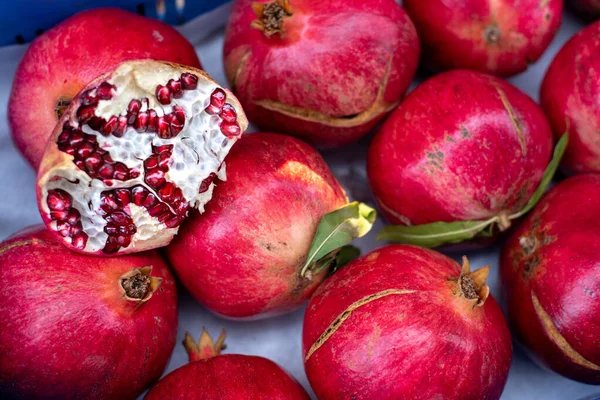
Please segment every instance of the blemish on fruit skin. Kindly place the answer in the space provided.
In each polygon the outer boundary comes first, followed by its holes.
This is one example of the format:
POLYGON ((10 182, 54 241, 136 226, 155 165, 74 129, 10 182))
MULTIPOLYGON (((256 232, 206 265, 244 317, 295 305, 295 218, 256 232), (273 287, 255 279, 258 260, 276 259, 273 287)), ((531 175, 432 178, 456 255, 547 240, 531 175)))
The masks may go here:
POLYGON ((37 243, 37 240, 33 239, 28 239, 30 240, 24 240, 15 242, 13 243, 3 245, 5 246, 0 247, 0 255, 14 248, 16 248, 26 246, 37 243))
POLYGON ((154 30, 152 33, 152 36, 159 42, 163 42, 164 38, 158 31, 154 30))

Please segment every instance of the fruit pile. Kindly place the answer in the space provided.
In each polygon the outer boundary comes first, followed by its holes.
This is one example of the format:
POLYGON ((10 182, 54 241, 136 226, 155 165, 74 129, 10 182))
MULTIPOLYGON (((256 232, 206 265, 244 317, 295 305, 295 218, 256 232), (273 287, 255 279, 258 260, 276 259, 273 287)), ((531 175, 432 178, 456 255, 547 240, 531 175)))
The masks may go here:
MULTIPOLYGON (((515 343, 526 349, 537 363, 575 381, 600 385, 600 97, 600 21, 593 22, 572 37, 556 55, 541 84, 540 104, 503 78, 519 74, 543 55, 558 30, 563 13, 563 0, 404 0, 355 0, 320 2, 304 0, 235 0, 226 31, 223 52, 228 90, 204 72, 192 45, 171 26, 117 9, 97 9, 79 13, 38 37, 29 47, 16 71, 8 108, 9 125, 16 146, 37 171, 36 194, 43 225, 26 228, 0 243, 0 399, 136 399, 147 391, 144 399, 310 399, 308 392, 282 367, 263 357, 224 353, 225 331, 214 341, 205 329, 197 342, 186 332, 184 343, 190 362, 161 378, 173 351, 178 331, 178 282, 203 306, 224 319, 255 320, 288 313, 308 302, 302 329, 302 359, 311 388, 318 399, 500 399, 507 381, 515 343), (357 140, 367 149, 366 176, 373 195, 371 205, 351 200, 316 147, 330 153, 357 140), (503 247, 497 265, 473 268, 465 255, 460 263, 449 256, 492 246, 503 247), (378 209, 388 223, 376 236, 381 242, 394 242, 363 255, 351 242, 371 232, 378 209), (499 306, 486 281, 490 272, 500 274, 503 293, 499 306), (407 95, 420 62, 433 74, 407 95), (261 132, 244 133, 252 122, 261 132)), ((600 16, 600 3, 580 0, 569 4, 589 21, 600 16)))

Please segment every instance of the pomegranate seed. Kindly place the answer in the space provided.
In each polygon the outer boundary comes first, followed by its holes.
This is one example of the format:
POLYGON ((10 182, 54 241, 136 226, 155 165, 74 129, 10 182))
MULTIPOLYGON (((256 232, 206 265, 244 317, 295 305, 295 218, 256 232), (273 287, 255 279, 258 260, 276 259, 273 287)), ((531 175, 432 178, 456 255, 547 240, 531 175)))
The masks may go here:
POLYGON ((120 202, 123 207, 128 205, 130 202, 130 193, 128 189, 116 189, 115 192, 120 202))
POLYGON ((138 113, 139 113, 142 106, 142 102, 136 99, 132 99, 128 106, 127 111, 127 122, 130 126, 134 123, 138 113))
POLYGON ((173 98, 181 98, 183 95, 181 82, 178 80, 170 79, 167 83, 168 88, 172 94, 173 98))
POLYGON ((104 232, 108 234, 109 235, 114 235, 118 233, 118 227, 110 225, 106 225, 104 228, 104 232))
POLYGON ((96 147, 92 144, 87 142, 83 142, 81 145, 77 150, 77 154, 80 158, 84 159, 91 155, 94 151, 96 147))
POLYGON ((174 217, 166 221, 165 220, 165 225, 169 228, 173 228, 179 225, 182 221, 182 219, 178 216, 174 216, 174 217))
POLYGON ((112 91, 117 89, 112 85, 111 85, 107 82, 102 82, 98 87, 96 90, 96 97, 101 100, 107 100, 111 99, 113 95, 112 91))
POLYGON ((203 180, 200 186, 199 193, 203 193, 207 191, 212 183, 216 175, 215 173, 211 173, 208 177, 203 180))
POLYGON ((84 249, 86 245, 88 237, 86 233, 80 232, 80 233, 72 237, 72 245, 76 248, 80 250, 84 249))
POLYGON ((155 110, 151 109, 148 112, 148 123, 147 132, 156 132, 157 128, 157 120, 158 116, 155 110))
POLYGON ((91 89, 89 89, 82 94, 82 104, 86 106, 89 105, 96 105, 97 103, 97 99, 93 96, 91 96, 91 89))
POLYGON ((62 190, 58 189, 56 190, 52 190, 48 191, 47 198, 47 204, 50 209, 54 211, 59 211, 66 210, 71 208, 71 199, 70 195, 66 192, 62 190))
POLYGON ((165 211, 166 211, 166 207, 164 204, 160 203, 147 210, 149 211, 148 212, 151 216, 155 217, 161 214, 165 211))
POLYGON ((145 180, 149 185, 157 189, 161 187, 165 182, 164 173, 161 169, 156 169, 146 175, 145 180))
POLYGON ((159 223, 165 223, 165 221, 169 219, 172 215, 170 212, 166 212, 166 213, 161 214, 156 217, 158 219, 159 223))
POLYGON ((162 85, 158 85, 156 89, 156 97, 159 103, 166 105, 170 103, 171 101, 171 92, 168 87, 162 85))
POLYGON ((168 182, 160 189, 159 194, 161 198, 165 201, 169 201, 173 198, 175 187, 174 183, 168 182))
POLYGON ((164 152, 159 154, 158 159, 158 167, 164 171, 168 171, 170 158, 171 158, 171 153, 164 152))
POLYGON ((126 247, 130 245, 131 241, 131 236, 118 236, 117 239, 117 243, 122 247, 126 247))
POLYGON ((139 132, 146 132, 149 121, 149 117, 147 112, 140 112, 137 116, 137 117, 134 124, 134 128, 139 132))
POLYGON ((189 208, 189 204, 187 202, 183 201, 179 203, 178 203, 176 207, 174 207, 175 212, 180 215, 185 215, 189 208))
POLYGON ((118 117, 117 126, 113 134, 117 137, 122 137, 127 126, 128 122, 128 118, 124 116, 120 116, 118 117))
POLYGON ((66 210, 63 210, 59 211, 52 211, 50 212, 50 216, 52 220, 63 221, 65 221, 68 217, 69 212, 66 210))
POLYGON ((98 171, 98 175, 104 179, 108 179, 113 178, 114 169, 112 165, 110 163, 106 163, 101 166, 98 171))
POLYGON ((100 166, 102 162, 102 158, 100 156, 96 154, 92 154, 87 158, 85 160, 85 165, 86 169, 90 172, 92 172, 96 171, 99 166, 100 166))
POLYGON ((158 146, 154 147, 153 145, 153 152, 157 154, 168 152, 170 156, 170 154, 173 148, 173 145, 161 145, 163 146, 158 146))
POLYGON ((170 138, 170 116, 168 115, 164 115, 166 116, 161 116, 156 118, 157 135, 161 138, 165 139, 170 138))
POLYGON ((241 130, 238 124, 237 123, 233 123, 231 124, 226 122, 222 122, 219 126, 221 131, 225 136, 229 138, 233 138, 239 136, 241 132, 241 130))
POLYGON ((198 80, 198 77, 190 73, 185 72, 187 73, 182 73, 180 77, 182 86, 184 90, 191 90, 196 89, 198 80))
POLYGON ((151 156, 147 158, 144 162, 144 167, 147 169, 153 169, 157 167, 158 165, 158 156, 156 155, 151 155, 151 156))
POLYGON ((56 229, 59 234, 64 237, 70 236, 71 234, 71 225, 67 224, 69 223, 65 221, 61 221, 57 223, 57 227, 56 229))
POLYGON ((119 206, 112 195, 107 195, 102 198, 102 203, 100 207, 107 213, 113 212, 119 208, 119 206))
POLYGON ((138 177, 139 177, 140 173, 137 169, 132 169, 129 171, 129 175, 130 179, 134 179, 138 177))
POLYGON ((78 210, 73 208, 74 209, 71 209, 67 217, 67 222, 71 225, 75 225, 80 219, 80 214, 78 210))
POLYGON ((117 117, 115 116, 111 116, 101 129, 100 132, 104 135, 106 136, 111 134, 117 127, 117 117))
POLYGON ((220 116, 224 121, 231 124, 235 123, 237 118, 237 114, 234 108, 231 104, 227 103, 223 106, 220 116))
POLYGON ((146 198, 147 194, 147 193, 146 189, 141 186, 137 186, 133 188, 132 187, 131 193, 132 191, 132 198, 134 203, 138 206, 142 206, 146 198))
POLYGON ((128 179, 129 177, 128 169, 126 165, 122 163, 115 163, 113 169, 114 167, 114 172, 113 177, 114 179, 121 180, 123 181, 128 179))
POLYGON ((147 208, 147 209, 153 206, 157 203, 157 200, 154 194, 152 193, 148 193, 143 203, 143 206, 147 208))
POLYGON ((71 130, 63 130, 59 136, 58 135, 57 143, 67 143, 71 133, 71 130))
POLYGON ((129 224, 120 225, 118 228, 118 232, 122 235, 132 235, 136 233, 137 231, 135 224, 131 223, 127 223, 129 224))
POLYGON ((80 221, 75 224, 75 225, 71 227, 71 234, 76 235, 82 232, 83 231, 83 227, 81 221, 80 221))
POLYGON ((59 146, 59 148, 62 152, 63 151, 69 155, 74 155, 75 153, 75 149, 72 147, 65 147, 59 146))
POLYGON ((115 225, 121 225, 125 223, 127 223, 130 218, 125 212, 121 211, 116 211, 109 215, 105 218, 107 222, 107 223, 115 225))
POLYGON ((92 129, 98 131, 103 127, 106 122, 104 119, 99 117, 94 116, 89 120, 88 124, 92 129))
POLYGON ((88 105, 86 106, 80 106, 78 110, 77 111, 77 116, 81 123, 85 123, 94 116, 96 105, 88 105))
POLYGON ((78 129, 72 133, 70 143, 71 141, 71 146, 76 147, 81 143, 84 141, 84 136, 82 131, 78 129))
POLYGON ((220 88, 216 88, 211 95, 210 100, 210 104, 218 108, 218 109, 222 109, 225 103, 226 99, 226 94, 224 90, 220 88))
POLYGON ((184 123, 179 120, 174 116, 171 119, 170 123, 170 127, 171 137, 175 137, 183 130, 184 124, 184 123))
POLYGON ((177 105, 173 107, 172 115, 178 120, 183 123, 185 122, 185 113, 182 107, 181 107, 177 105))
POLYGON ((107 240, 106 244, 103 250, 104 253, 109 254, 115 253, 119 250, 120 246, 116 243, 116 238, 113 236, 109 236, 107 240))
POLYGON ((218 115, 221 111, 221 109, 216 106, 214 106, 211 104, 209 104, 206 108, 205 110, 208 114, 213 115, 218 115))
MULTIPOLYGON (((75 160, 74 162, 77 167, 82 170, 85 170, 85 164, 83 160, 75 160)), ((70 154, 74 154, 74 151, 73 153, 70 154)))

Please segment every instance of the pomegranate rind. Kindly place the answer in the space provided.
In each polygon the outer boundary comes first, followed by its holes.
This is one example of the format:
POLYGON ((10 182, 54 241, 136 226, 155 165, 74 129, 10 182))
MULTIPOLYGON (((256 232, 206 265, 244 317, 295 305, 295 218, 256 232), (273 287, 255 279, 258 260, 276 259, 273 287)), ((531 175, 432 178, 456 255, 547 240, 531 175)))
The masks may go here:
MULTIPOLYGON (((79 123, 87 92, 96 88, 103 82, 114 84, 116 88, 113 99, 98 102, 93 115, 109 119, 109 115, 125 115, 130 99, 145 96, 148 100, 148 110, 159 107, 154 88, 186 73, 196 76, 199 80, 186 107, 184 99, 173 98, 163 111, 174 110, 175 103, 194 111, 187 113, 185 127, 207 146, 201 148, 205 159, 198 156, 197 163, 209 163, 207 168, 193 168, 197 165, 178 158, 183 174, 171 167, 163 178, 181 188, 181 197, 193 208, 197 208, 201 211, 212 195, 213 182, 200 193, 201 181, 212 174, 218 174, 222 180, 226 180, 224 158, 233 144, 247 127, 248 123, 240 104, 232 93, 221 87, 204 72, 198 69, 171 63, 148 60, 139 60, 122 63, 114 70, 96 79, 83 89, 67 109, 55 128, 46 148, 38 174, 37 186, 38 206, 44 223, 55 233, 58 228, 58 222, 53 220, 47 199, 49 190, 65 189, 65 185, 80 190, 75 197, 71 192, 73 206, 80 212, 84 231, 88 237, 83 245, 75 243, 75 237, 67 236, 61 241, 74 250, 102 255, 107 247, 102 245, 106 235, 102 230, 107 223, 99 219, 99 204, 106 191, 137 186, 143 186, 153 194, 149 181, 143 181, 147 176, 144 163, 156 148, 175 146, 173 151, 177 152, 178 146, 189 153, 199 150, 182 145, 185 134, 179 133, 171 138, 161 138, 156 133, 133 131, 139 135, 131 134, 134 139, 145 144, 133 143, 133 150, 129 147, 117 154, 115 144, 124 143, 112 134, 106 136, 92 130, 88 123, 79 123), (111 179, 107 180, 89 176, 89 172, 76 166, 74 156, 59 149, 60 136, 64 129, 65 124, 82 129, 85 134, 95 135, 94 140, 118 163, 120 155, 126 157, 130 174, 126 180, 111 179), (222 131, 213 133, 221 119, 206 110, 211 100, 210 93, 216 91, 224 92, 226 101, 234 108, 237 119, 238 135, 229 137, 222 131), (206 122, 213 130, 197 131, 197 127, 206 122), (210 139, 212 144, 222 141, 217 149, 207 144, 210 139), (133 179, 131 171, 137 168, 139 175, 133 179), (195 117, 203 119, 194 127, 195 117), (204 102, 197 106, 198 97, 204 102), (134 163, 136 168, 131 167, 129 162, 134 163), (126 87, 126 93, 119 90, 126 87)), ((169 243, 178 230, 178 226, 170 227, 149 214, 147 209, 131 204, 127 212, 136 224, 136 229, 127 246, 118 247, 118 254, 136 252, 164 246, 169 243)), ((162 201, 157 188, 154 192, 157 198, 162 201)), ((175 162, 174 156, 169 162, 172 166, 175 162)), ((124 134, 126 140, 131 129, 124 134)), ((175 214, 183 219, 184 215, 175 214)), ((185 142, 195 144, 193 140, 185 142)))

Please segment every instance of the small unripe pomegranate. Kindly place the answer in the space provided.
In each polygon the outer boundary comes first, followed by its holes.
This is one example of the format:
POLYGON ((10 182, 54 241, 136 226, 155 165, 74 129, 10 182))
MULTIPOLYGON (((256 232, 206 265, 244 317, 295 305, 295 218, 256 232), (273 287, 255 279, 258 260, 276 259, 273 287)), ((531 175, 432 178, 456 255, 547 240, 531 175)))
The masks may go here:
POLYGON ((191 208, 202 209, 212 196, 214 175, 219 175, 225 180, 224 159, 233 144, 247 127, 247 121, 237 99, 200 70, 176 64, 148 60, 126 61, 112 71, 91 82, 75 97, 55 128, 46 149, 38 174, 37 189, 39 210, 46 225, 71 250, 102 255, 121 254, 161 247, 170 242, 191 208))
POLYGON ((393 0, 336 0, 324 1, 302 0, 237 0, 234 4, 227 29, 224 46, 224 59, 226 74, 231 87, 239 98, 251 121, 263 130, 291 134, 320 147, 335 147, 355 141, 369 131, 397 105, 408 89, 417 68, 420 50, 415 28, 403 9, 393 0))
POLYGON ((177 299, 175 282, 166 264, 155 251, 128 256, 109 258, 92 257, 70 251, 41 225, 25 230, 0 244, 0 318, 2 325, 0 332, 0 399, 60 399, 64 400, 95 399, 135 399, 152 383, 160 377, 169 360, 175 343, 177 330, 177 299))
POLYGON ((503 250, 501 258, 501 277, 506 290, 509 314, 512 325, 520 340, 531 352, 535 361, 571 379, 591 384, 600 384, 600 283, 600 233, 597 228, 600 217, 600 175, 581 175, 563 181, 549 191, 513 234, 503 250))
POLYGON ((600 173, 600 20, 579 32, 568 41, 559 52, 551 64, 542 83, 541 92, 541 103, 552 126, 555 136, 559 137, 568 131, 569 135, 569 144, 562 165, 565 171, 570 174, 585 173, 600 173))
POLYGON ((549 45, 560 26, 564 0, 408 0, 404 0, 403 5, 415 24, 422 42, 425 62, 435 69, 444 70, 458 68, 465 68, 502 76, 510 76, 526 70, 528 65, 537 61, 549 45))
POLYGON ((31 43, 16 71, 8 106, 8 118, 13 139, 17 147, 36 170, 39 166, 47 142, 54 128, 68 104, 89 82, 127 60, 144 59, 156 59, 202 68, 192 45, 174 28, 157 20, 144 17, 117 8, 99 8, 81 12, 43 33, 31 43))
POLYGON ((485 283, 489 266, 472 272, 465 256, 462 269, 455 261, 437 252, 413 246, 393 245, 378 249, 350 263, 326 280, 311 298, 305 317, 303 331, 303 350, 306 374, 319 400, 348 399, 362 400, 431 399, 463 400, 468 399, 499 399, 507 379, 512 353, 511 337, 503 315, 485 283))
POLYGON ((224 349, 225 331, 223 331, 215 343, 204 328, 199 341, 197 344, 187 332, 183 343, 189 356, 189 364, 183 366, 172 372, 158 382, 145 396, 144 400, 173 400, 177 399, 196 400, 239 400, 243 399, 264 400, 310 400, 309 396, 299 383, 289 374, 274 362, 263 357, 237 354, 229 355, 220 355, 221 350, 224 349))

